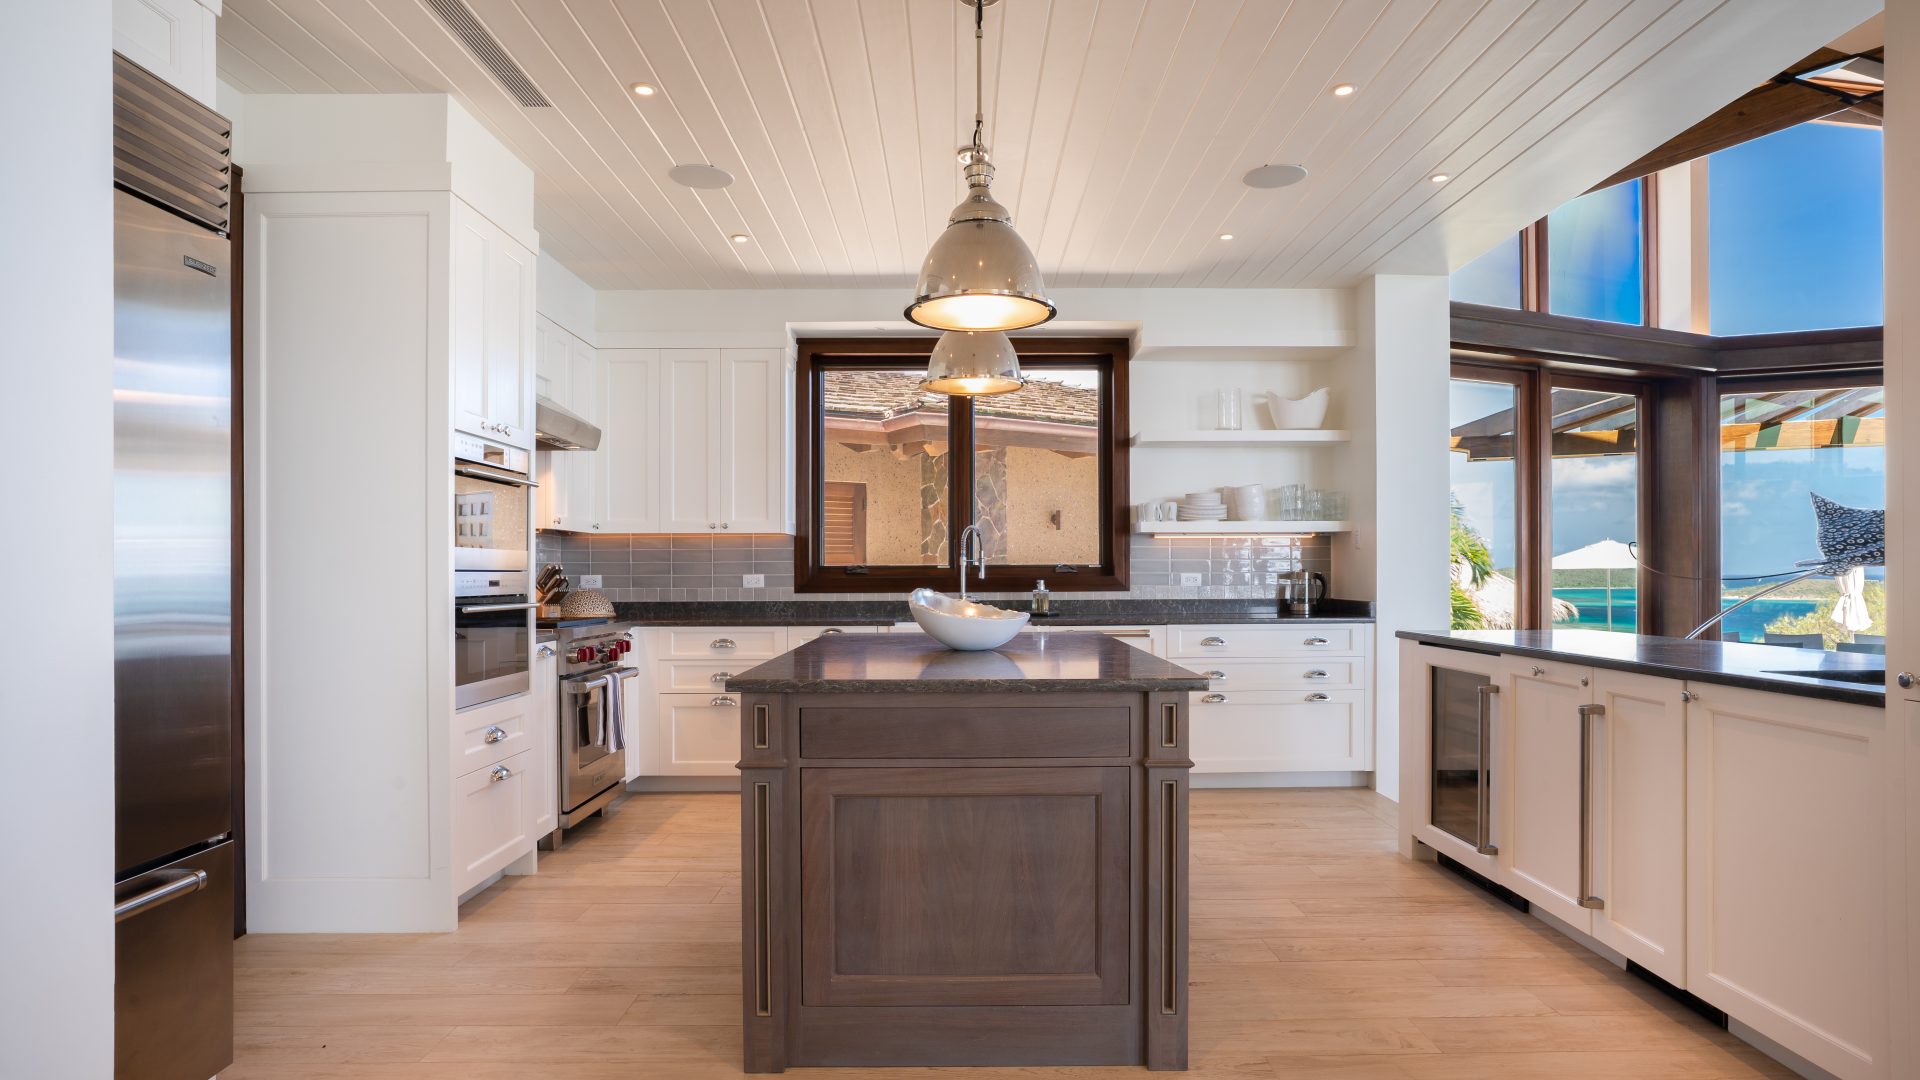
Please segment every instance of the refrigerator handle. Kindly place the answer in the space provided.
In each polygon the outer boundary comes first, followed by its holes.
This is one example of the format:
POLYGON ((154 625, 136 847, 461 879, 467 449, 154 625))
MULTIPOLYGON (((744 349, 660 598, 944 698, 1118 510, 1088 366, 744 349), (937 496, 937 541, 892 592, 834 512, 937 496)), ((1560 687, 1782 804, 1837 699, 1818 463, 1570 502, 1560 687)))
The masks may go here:
POLYGON ((198 891, 208 885, 209 877, 205 870, 176 871, 161 883, 115 904, 114 915, 116 923, 123 921, 198 891))

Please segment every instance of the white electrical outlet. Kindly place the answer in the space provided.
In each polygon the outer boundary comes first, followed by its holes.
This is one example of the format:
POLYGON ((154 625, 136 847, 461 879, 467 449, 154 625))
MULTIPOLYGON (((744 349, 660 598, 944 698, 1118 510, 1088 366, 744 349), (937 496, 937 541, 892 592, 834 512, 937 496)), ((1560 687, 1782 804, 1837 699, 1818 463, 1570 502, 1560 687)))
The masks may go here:
POLYGON ((742 588, 763 588, 765 585, 765 576, 762 574, 745 574, 742 578, 742 588))
POLYGON ((1181 586, 1186 587, 1194 587, 1201 586, 1203 575, 1199 573, 1181 573, 1179 576, 1181 586))
POLYGON ((580 587, 584 589, 594 589, 601 588, 603 579, 601 575, 582 575, 580 582, 580 587))

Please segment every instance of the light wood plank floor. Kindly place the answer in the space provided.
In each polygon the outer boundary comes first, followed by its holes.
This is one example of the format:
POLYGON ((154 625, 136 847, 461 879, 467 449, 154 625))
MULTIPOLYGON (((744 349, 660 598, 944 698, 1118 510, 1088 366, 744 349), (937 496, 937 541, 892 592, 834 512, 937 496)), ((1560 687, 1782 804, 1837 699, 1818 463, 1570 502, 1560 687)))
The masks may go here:
MULTIPOLYGON (((1561 936, 1430 865, 1405 862, 1393 850, 1394 805, 1365 790, 1195 791, 1192 797, 1192 1066, 1199 1077, 1351 1080, 1709 1080, 1792 1075, 1561 936)), ((739 1076, 737 798, 717 795, 644 795, 626 800, 610 819, 575 830, 562 852, 542 859, 538 876, 506 879, 466 905, 459 931, 446 935, 368 936, 250 935, 237 943, 237 1059, 223 1080, 502 1080, 529 1076, 554 1080, 702 1079, 739 1076)), ((970 1070, 966 1076, 1048 1078, 1141 1076, 1137 1069, 970 1070)), ((930 1070, 796 1070, 806 1080, 887 1080, 930 1070)))

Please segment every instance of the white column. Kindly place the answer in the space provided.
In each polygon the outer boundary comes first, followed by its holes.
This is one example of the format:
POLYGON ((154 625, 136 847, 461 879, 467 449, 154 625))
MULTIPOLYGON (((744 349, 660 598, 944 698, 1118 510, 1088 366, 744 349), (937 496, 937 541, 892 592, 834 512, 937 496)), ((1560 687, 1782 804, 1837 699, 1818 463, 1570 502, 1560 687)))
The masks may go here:
MULTIPOLYGON (((1920 673, 1920 491, 1920 209, 1909 195, 1920 188, 1920 87, 1909 80, 1891 79, 1888 86, 1884 152, 1885 378, 1888 396, 1887 455, 1889 671, 1920 673)), ((1890 963, 1889 1026, 1894 1038, 1892 1075, 1913 1076, 1920 1072, 1920 952, 1920 810, 1920 688, 1904 689, 1890 681, 1888 689, 1889 752, 1895 757, 1886 771, 1894 823, 1889 861, 1890 953, 1902 961, 1890 963)), ((1920 3, 1888 3, 1885 14, 1886 48, 1891 57, 1920 55, 1920 3)))
POLYGON ((112 1071, 114 929, 110 913, 114 867, 112 627, 112 369, 111 4, 106 0, 68 0, 13 13, 0 47, 0 141, 12 157, 0 174, 0 229, 7 255, 0 259, 0 425, 13 458, 0 475, 0 565, 7 568, 6 616, 0 630, 0 718, 10 767, 0 789, 0 820, 8 823, 7 861, 14 877, 0 906, 0 1076, 106 1078, 112 1071))
POLYGON ((1446 447, 1448 434, 1449 326, 1448 278, 1444 276, 1377 276, 1356 289, 1356 347, 1353 354, 1354 436, 1348 483, 1352 491, 1354 531, 1335 544, 1340 591, 1376 602, 1375 703, 1375 787, 1395 800, 1401 791, 1398 644, 1393 634, 1400 629, 1445 630, 1448 626, 1448 481, 1446 447))

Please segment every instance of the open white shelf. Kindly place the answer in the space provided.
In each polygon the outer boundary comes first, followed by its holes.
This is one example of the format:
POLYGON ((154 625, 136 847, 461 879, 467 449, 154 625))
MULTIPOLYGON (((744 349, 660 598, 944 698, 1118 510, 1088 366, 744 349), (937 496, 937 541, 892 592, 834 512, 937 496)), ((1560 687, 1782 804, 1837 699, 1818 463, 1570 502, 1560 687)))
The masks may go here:
POLYGON ((1135 447, 1152 447, 1293 446, 1343 443, 1351 441, 1351 431, 1344 429, 1241 430, 1193 430, 1149 429, 1134 434, 1130 444, 1135 447))
POLYGON ((1197 535, 1220 534, 1247 535, 1287 535, 1347 532, 1352 530, 1352 522, 1344 520, 1282 520, 1244 521, 1224 520, 1220 521, 1137 521, 1134 528, 1135 533, 1162 535, 1197 535))

